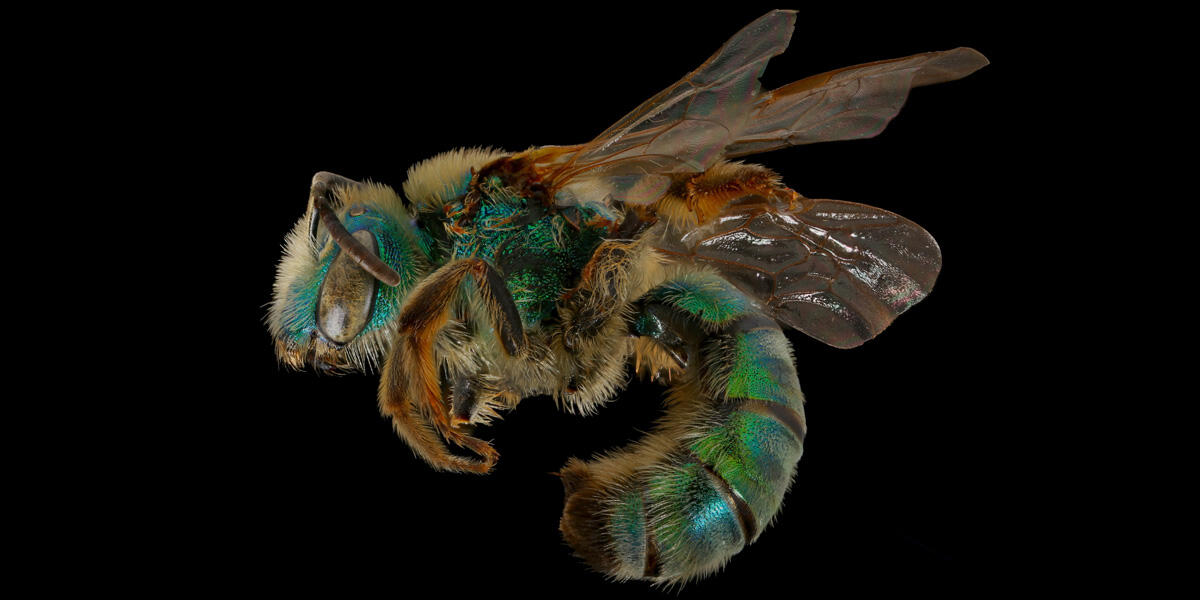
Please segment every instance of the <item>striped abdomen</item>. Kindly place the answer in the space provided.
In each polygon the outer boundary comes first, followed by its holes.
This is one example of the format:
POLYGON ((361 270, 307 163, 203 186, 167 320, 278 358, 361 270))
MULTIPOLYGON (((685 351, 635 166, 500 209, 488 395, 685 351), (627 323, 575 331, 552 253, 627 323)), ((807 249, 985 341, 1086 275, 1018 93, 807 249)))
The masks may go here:
POLYGON ((778 510, 801 455, 805 426, 802 396, 788 342, 773 319, 759 312, 752 302, 723 279, 711 273, 699 272, 680 276, 651 291, 640 301, 635 330, 687 360, 687 372, 672 385, 667 402, 667 413, 651 434, 635 444, 588 462, 572 459, 562 471, 568 499, 560 527, 569 543, 596 569, 621 579, 642 578, 662 582, 684 581, 716 570, 760 534, 778 510))

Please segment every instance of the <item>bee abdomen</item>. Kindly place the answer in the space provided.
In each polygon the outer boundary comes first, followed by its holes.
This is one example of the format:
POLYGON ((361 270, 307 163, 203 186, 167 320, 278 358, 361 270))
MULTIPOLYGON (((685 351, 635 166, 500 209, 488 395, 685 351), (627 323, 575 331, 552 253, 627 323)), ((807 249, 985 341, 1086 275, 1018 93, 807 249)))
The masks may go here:
MULTIPOLYGON (((655 431, 636 444, 589 462, 572 459, 563 471, 568 499, 561 526, 566 539, 593 567, 619 579, 648 579, 665 583, 685 581, 718 570, 726 561, 756 539, 777 512, 794 475, 806 429, 801 394, 787 341, 774 321, 747 307, 741 314, 722 313, 721 323, 704 322, 709 333, 699 345, 700 358, 671 390, 667 414, 655 431)), ((675 310, 702 317, 706 300, 728 300, 729 284, 716 278, 686 282, 686 301, 673 304, 675 310)))

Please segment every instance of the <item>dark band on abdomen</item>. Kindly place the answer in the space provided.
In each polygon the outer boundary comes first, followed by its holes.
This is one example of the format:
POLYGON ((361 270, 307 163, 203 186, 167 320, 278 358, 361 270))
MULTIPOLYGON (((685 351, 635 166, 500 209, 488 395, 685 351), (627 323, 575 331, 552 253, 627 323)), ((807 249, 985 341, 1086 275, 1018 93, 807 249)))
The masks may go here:
POLYGON ((748 544, 757 537, 758 529, 757 520, 750 506, 740 494, 719 474, 715 471, 711 465, 692 452, 688 451, 689 457, 703 466, 713 481, 715 486, 731 507, 733 507, 743 534, 744 542, 748 544))
POLYGON ((753 398, 731 398, 730 402, 739 409, 771 417, 784 425, 802 444, 806 435, 806 427, 803 417, 792 408, 784 404, 753 398))

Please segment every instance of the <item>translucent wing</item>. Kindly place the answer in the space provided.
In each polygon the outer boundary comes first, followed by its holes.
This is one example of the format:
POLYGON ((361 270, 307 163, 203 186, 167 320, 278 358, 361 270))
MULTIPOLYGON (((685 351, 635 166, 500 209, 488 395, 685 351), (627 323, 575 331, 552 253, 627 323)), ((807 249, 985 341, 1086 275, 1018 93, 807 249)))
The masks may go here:
POLYGON ((741 30, 698 68, 673 85, 652 97, 579 150, 549 178, 559 205, 580 204, 610 200, 633 204, 649 204, 661 197, 672 183, 669 174, 702 172, 720 159, 725 147, 734 141, 759 93, 759 78, 770 58, 783 52, 790 41, 796 17, 795 11, 776 10, 763 16, 741 30))
POLYGON ((761 300, 778 320, 838 349, 855 347, 877 335, 898 316, 929 293, 941 267, 941 253, 934 239, 921 227, 891 212, 865 205, 834 200, 797 198, 790 200, 751 195, 732 202, 713 222, 686 232, 661 223, 652 241, 661 251, 681 261, 713 267, 747 293, 761 300))
POLYGON ((985 57, 967 47, 850 67, 814 76, 763 94, 758 81, 769 59, 783 52, 789 44, 796 18, 795 11, 772 11, 742 29, 702 65, 675 84, 651 98, 592 141, 572 153, 559 155, 547 180, 560 206, 610 201, 644 205, 658 200, 672 184, 671 175, 703 172, 721 160, 798 144, 870 137, 879 133, 899 110, 911 88, 961 78, 987 64, 985 57))
POLYGON ((853 66, 810 77, 763 94, 756 100, 749 118, 734 142, 725 147, 723 156, 733 158, 790 146, 829 141, 869 138, 879 134, 902 107, 911 88, 960 79, 989 63, 981 53, 969 48, 957 48, 952 50, 919 54, 907 57, 853 66))

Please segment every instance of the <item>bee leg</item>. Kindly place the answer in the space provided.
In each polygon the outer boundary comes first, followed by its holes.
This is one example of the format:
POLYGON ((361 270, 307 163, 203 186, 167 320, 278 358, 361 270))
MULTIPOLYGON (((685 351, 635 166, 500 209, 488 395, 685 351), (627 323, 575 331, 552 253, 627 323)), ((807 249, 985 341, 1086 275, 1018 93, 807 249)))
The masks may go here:
POLYGON ((392 417, 395 428, 415 452, 436 468, 454 471, 488 472, 500 456, 488 443, 463 433, 452 425, 448 407, 443 401, 434 351, 435 338, 447 321, 450 309, 465 278, 473 276, 495 329, 506 351, 516 355, 523 351, 527 342, 515 305, 500 277, 488 263, 479 259, 467 259, 450 263, 438 269, 411 292, 398 317, 398 331, 382 373, 379 398, 382 413, 392 417), (452 455, 438 436, 444 439, 479 455, 479 460, 452 455))
POLYGON ((646 244, 638 241, 612 239, 602 242, 593 253, 591 258, 582 271, 580 284, 569 294, 570 302, 560 309, 564 347, 569 351, 575 351, 599 334, 612 317, 620 312, 629 300, 628 296, 638 275, 635 271, 638 266, 645 266, 647 260, 654 260, 651 252, 646 244))
POLYGON ((499 384, 497 377, 485 374, 477 374, 473 376, 459 375, 455 377, 451 388, 450 419, 451 425, 455 427, 464 426, 474 423, 487 423, 498 416, 497 408, 511 409, 520 401, 516 394, 499 384))
POLYGON ((713 273, 697 271, 677 276, 650 291, 635 304, 640 312, 631 320, 645 344, 674 348, 675 355, 686 356, 686 370, 673 381, 667 400, 667 413, 650 434, 633 444, 590 461, 571 459, 561 472, 567 498, 560 526, 566 541, 595 568, 618 579, 645 579, 661 583, 677 583, 710 574, 754 540, 773 519, 792 480, 806 430, 801 393, 789 344, 776 322, 736 288, 713 273))
POLYGON ((452 386, 450 412, 451 425, 456 427, 470 423, 471 419, 480 405, 480 398, 478 392, 478 385, 474 378, 465 376, 460 376, 455 378, 452 386))
POLYGON ((680 313, 677 309, 658 300, 643 298, 634 304, 636 310, 628 321, 629 333, 643 341, 639 345, 638 351, 648 354, 647 368, 652 373, 660 371, 664 368, 683 370, 687 368, 690 356, 697 352, 701 339, 702 331, 694 317, 680 313))

